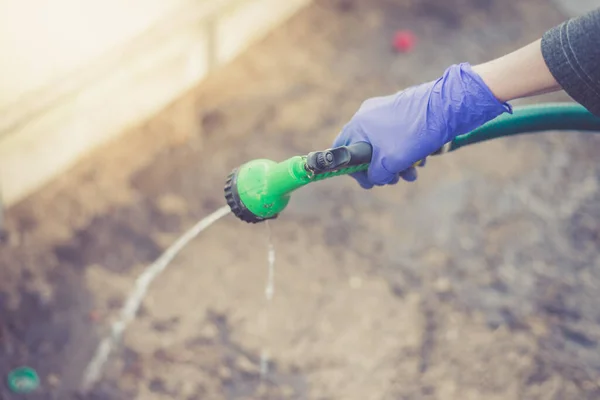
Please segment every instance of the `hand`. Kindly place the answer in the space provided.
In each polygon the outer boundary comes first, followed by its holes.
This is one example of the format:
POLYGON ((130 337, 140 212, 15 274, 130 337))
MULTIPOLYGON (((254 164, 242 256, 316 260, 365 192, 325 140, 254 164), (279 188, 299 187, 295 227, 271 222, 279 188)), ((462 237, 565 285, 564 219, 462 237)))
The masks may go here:
POLYGON ((373 148, 372 159, 368 171, 360 172, 352 175, 364 189, 369 189, 376 185, 396 184, 401 177, 408 182, 416 180, 416 171, 412 165, 428 156, 459 135, 466 133, 505 112, 513 113, 511 106, 497 100, 481 78, 471 68, 468 63, 450 66, 441 77, 434 81, 409 88, 393 95, 367 99, 334 141, 333 147, 353 144, 362 141, 370 143, 373 148))

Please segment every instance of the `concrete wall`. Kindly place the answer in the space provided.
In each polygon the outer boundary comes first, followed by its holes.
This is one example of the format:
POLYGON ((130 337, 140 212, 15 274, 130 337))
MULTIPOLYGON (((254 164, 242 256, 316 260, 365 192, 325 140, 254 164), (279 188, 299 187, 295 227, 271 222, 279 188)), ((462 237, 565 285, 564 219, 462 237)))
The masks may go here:
POLYGON ((71 166, 92 149, 118 135, 128 127, 147 118, 203 79, 210 70, 230 61, 248 46, 311 0, 105 0, 101 2, 90 0, 0 0, 0 134, 0 188, 5 205, 14 204, 71 166))

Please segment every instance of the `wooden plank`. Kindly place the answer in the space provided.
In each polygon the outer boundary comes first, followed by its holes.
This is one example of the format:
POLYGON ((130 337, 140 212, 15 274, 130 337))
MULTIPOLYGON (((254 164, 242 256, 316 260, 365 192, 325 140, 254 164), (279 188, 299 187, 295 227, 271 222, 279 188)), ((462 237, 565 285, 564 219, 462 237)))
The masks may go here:
POLYGON ((176 15, 169 15, 152 30, 132 42, 95 62, 87 68, 16 104, 3 112, 0 118, 0 187, 5 205, 9 206, 19 201, 73 165, 90 151, 115 138, 129 127, 142 121, 161 109, 202 80, 212 68, 216 68, 228 62, 254 42, 311 0, 214 0, 207 3, 190 2, 187 9, 183 9, 176 15))

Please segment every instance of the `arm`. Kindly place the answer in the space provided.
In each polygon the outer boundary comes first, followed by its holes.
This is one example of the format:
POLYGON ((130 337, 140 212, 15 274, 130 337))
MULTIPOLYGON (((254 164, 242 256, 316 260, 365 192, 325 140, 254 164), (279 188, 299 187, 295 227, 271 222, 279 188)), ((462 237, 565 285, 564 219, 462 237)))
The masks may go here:
POLYGON ((541 49, 541 40, 538 40, 516 51, 492 61, 472 67, 474 71, 479 74, 495 96, 502 102, 557 91, 562 89, 551 73, 544 60, 541 49))
POLYGON ((555 91, 563 89, 575 100, 595 114, 600 115, 600 8, 580 17, 574 18, 546 32, 541 39, 512 53, 489 62, 473 67, 474 71, 479 74, 500 101, 507 101, 555 91))

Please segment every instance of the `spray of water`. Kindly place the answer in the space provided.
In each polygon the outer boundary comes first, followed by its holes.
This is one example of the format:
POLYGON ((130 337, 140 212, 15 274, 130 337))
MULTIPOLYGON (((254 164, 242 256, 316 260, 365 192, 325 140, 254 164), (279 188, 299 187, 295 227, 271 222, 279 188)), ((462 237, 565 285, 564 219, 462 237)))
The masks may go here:
POLYGON ((265 297, 267 301, 271 301, 273 297, 274 293, 274 275, 275 255, 275 251, 273 243, 272 234, 271 228, 268 221, 266 221, 266 224, 268 232, 268 258, 267 256, 268 264, 268 273, 267 282, 265 290, 265 297))
MULTIPOLYGON (((267 237, 267 262, 268 266, 267 275, 267 281, 265 289, 265 297, 266 301, 263 317, 263 330, 265 337, 269 330, 270 307, 274 294, 274 281, 275 259, 275 251, 273 243, 272 231, 268 221, 266 221, 267 237)), ((269 358, 269 350, 265 347, 261 350, 260 365, 260 369, 261 377, 263 378, 268 374, 269 358)))
POLYGON ((147 267, 137 278, 134 286, 130 292, 117 320, 112 325, 109 333, 100 343, 92 359, 85 370, 81 389, 86 393, 100 377, 103 368, 114 346, 120 339, 125 330, 131 321, 133 321, 140 307, 150 285, 166 268, 179 252, 193 239, 201 232, 223 217, 230 213, 230 207, 224 206, 201 220, 186 232, 155 261, 147 267))

